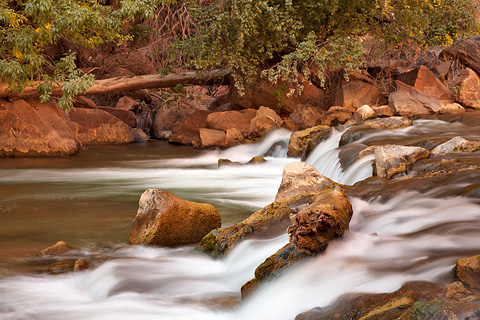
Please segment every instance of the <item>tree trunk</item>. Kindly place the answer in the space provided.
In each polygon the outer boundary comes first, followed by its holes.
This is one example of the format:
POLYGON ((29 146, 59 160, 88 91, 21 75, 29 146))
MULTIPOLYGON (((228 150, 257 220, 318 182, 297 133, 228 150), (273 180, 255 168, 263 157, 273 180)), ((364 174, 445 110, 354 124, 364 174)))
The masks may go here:
MULTIPOLYGON (((174 87, 179 84, 204 85, 217 85, 229 83, 228 74, 229 72, 225 70, 216 70, 207 72, 188 72, 177 74, 173 74, 165 76, 157 75, 147 75, 124 77, 120 77, 98 80, 88 91, 81 95, 89 95, 108 94, 129 91, 134 91, 142 89, 165 88, 174 87)), ((22 93, 14 91, 8 89, 8 84, 4 83, 0 83, 0 97, 21 98, 39 96, 37 89, 38 83, 25 88, 22 93)), ((52 92, 52 96, 62 96, 62 87, 55 87, 52 92)))

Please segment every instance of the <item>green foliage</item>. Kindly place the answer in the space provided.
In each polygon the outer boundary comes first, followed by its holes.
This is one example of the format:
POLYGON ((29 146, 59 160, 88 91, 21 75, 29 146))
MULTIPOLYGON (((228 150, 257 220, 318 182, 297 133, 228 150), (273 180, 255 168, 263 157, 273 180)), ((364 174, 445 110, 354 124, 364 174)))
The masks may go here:
POLYGON ((241 92, 245 84, 244 80, 257 75, 260 70, 266 78, 275 83, 288 83, 291 89, 286 95, 291 95, 296 89, 301 90, 305 81, 310 81, 312 76, 318 77, 323 86, 325 82, 325 75, 329 70, 341 68, 348 72, 361 66, 365 62, 361 38, 367 35, 381 36, 386 42, 395 44, 412 42, 426 47, 436 45, 451 44, 454 39, 478 31, 473 15, 476 9, 472 0, 293 0, 228 0, 204 1, 187 0, 190 13, 196 24, 197 34, 177 44, 175 48, 184 52, 193 67, 200 69, 211 67, 226 67, 232 70, 235 83, 241 92))
POLYGON ((63 96, 59 102, 62 107, 70 108, 73 95, 87 91, 94 83, 93 76, 84 74, 76 67, 74 54, 69 54, 58 61, 54 61, 44 54, 45 47, 55 44, 60 40, 72 42, 91 48, 95 47, 105 42, 112 42, 118 45, 131 38, 122 29, 127 20, 132 20, 138 15, 142 15, 147 18, 153 17, 157 6, 173 2, 169 0, 119 0, 116 8, 101 0, 36 0, 14 1, 0 0, 0 77, 3 82, 7 82, 10 88, 19 91, 36 81, 40 81, 38 90, 43 100, 48 99, 54 86, 62 82, 63 96))

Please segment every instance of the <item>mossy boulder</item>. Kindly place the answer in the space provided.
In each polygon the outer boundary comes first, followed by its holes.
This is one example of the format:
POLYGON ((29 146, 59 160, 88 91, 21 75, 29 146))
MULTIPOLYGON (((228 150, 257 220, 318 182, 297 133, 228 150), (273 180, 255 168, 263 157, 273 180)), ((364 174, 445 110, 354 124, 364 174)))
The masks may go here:
POLYGON ((330 136, 331 132, 331 128, 328 126, 318 125, 320 126, 316 126, 292 133, 289 144, 288 149, 287 155, 290 157, 295 157, 304 159, 308 157, 308 156, 318 144, 325 140, 330 136))
MULTIPOLYGON (((372 294, 366 293, 354 293, 344 295, 331 305, 323 308, 316 308, 297 315, 296 320, 325 320, 329 319, 350 320, 354 319, 371 320, 383 320, 398 319, 417 302, 422 301, 428 301, 440 299, 444 293, 445 289, 443 286, 430 282, 418 281, 405 283, 399 290, 389 293, 372 294)), ((417 319, 437 319, 427 317, 417 319)))
POLYGON ((156 189, 148 189, 142 195, 139 202, 139 208, 131 229, 129 240, 130 244, 149 244, 163 246, 176 246, 197 243, 207 234, 212 230, 221 226, 221 218, 216 208, 212 204, 194 202, 183 199, 167 191, 156 189))
POLYGON ((352 215, 352 207, 339 185, 332 188, 327 187, 313 198, 313 203, 302 208, 300 207, 293 208, 290 218, 293 224, 288 227, 287 231, 289 234, 289 243, 268 258, 256 268, 254 278, 243 285, 241 291, 243 297, 245 297, 254 291, 261 282, 270 280, 280 275, 286 269, 291 267, 299 261, 322 252, 326 247, 331 239, 341 236, 347 228, 352 215))
POLYGON ((300 260, 301 260, 310 256, 306 252, 300 251, 293 243, 288 243, 274 254, 266 259, 263 263, 258 266, 255 271, 255 277, 243 285, 241 289, 241 296, 244 298, 255 290, 260 282, 272 280, 281 274, 282 270, 290 267, 300 260))
POLYGON ((255 212, 245 220, 227 228, 219 228, 212 231, 201 240, 197 247, 214 256, 226 254, 232 250, 238 243, 253 235, 259 236, 266 235, 273 235, 283 233, 290 223, 289 216, 291 210, 287 203, 274 202, 255 212))
POLYGON ((480 303, 468 303, 452 301, 438 300, 431 301, 419 301, 413 304, 398 320, 410 320, 425 319, 446 320, 469 319, 478 319, 478 315, 470 318, 468 316, 473 316, 475 311, 480 307, 480 303))
POLYGON ((245 220, 227 228, 223 228, 215 229, 203 238, 197 247, 214 256, 226 254, 232 250, 238 243, 247 238, 253 236, 260 237, 277 235, 283 233, 291 223, 290 218, 291 211, 314 202, 315 198, 326 188, 331 190, 336 185, 333 181, 322 175, 311 165, 301 162, 295 162, 283 168, 282 181, 274 202, 255 212, 245 220))

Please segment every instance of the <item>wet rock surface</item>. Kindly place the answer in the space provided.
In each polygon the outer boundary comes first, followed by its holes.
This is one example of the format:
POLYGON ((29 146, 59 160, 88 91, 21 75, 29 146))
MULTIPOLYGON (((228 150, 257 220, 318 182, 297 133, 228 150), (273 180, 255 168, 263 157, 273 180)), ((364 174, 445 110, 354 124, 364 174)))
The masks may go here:
POLYGON ((45 156, 68 155, 78 152, 78 141, 75 134, 65 114, 56 106, 52 103, 42 104, 29 100, 19 100, 12 102, 0 99, 0 157, 45 156))
POLYGON ((204 203, 197 203, 180 198, 170 192, 156 189, 148 189, 142 195, 139 202, 139 208, 130 232, 129 244, 150 244, 162 246, 174 246, 197 243, 208 233, 213 229, 220 227, 221 223, 221 219, 217 209, 210 204, 204 203))
POLYGON ((309 155, 318 144, 325 140, 330 136, 331 130, 330 126, 323 126, 319 125, 321 126, 316 126, 303 130, 292 133, 289 144, 287 154, 290 157, 296 157, 304 159, 309 155))
POLYGON ((309 255, 314 255, 323 252, 327 246, 329 241, 335 238, 342 236, 344 232, 348 227, 353 212, 352 207, 341 187, 337 186, 332 188, 326 188, 316 196, 314 202, 297 212, 293 212, 290 217, 292 225, 288 227, 289 241, 297 247, 300 252, 305 252, 309 255))

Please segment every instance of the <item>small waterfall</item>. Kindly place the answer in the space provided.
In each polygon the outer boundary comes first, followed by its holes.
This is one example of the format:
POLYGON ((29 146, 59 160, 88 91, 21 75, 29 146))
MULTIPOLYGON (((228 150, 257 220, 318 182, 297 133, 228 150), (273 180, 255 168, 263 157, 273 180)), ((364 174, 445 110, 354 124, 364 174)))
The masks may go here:
POLYGON ((354 214, 349 230, 340 240, 331 242, 325 253, 292 269, 275 281, 267 283, 240 307, 234 319, 294 319, 297 314, 315 307, 324 307, 336 301, 340 295, 351 292, 368 292, 373 293, 392 292, 408 281, 420 280, 433 281, 443 278, 449 278, 457 259, 477 254, 480 249, 480 213, 478 204, 471 200, 459 198, 435 199, 413 192, 405 192, 385 203, 374 202, 369 203, 359 199, 352 199, 354 214), (459 214, 451 215, 453 211, 459 214))
MULTIPOLYGON (((434 199, 433 194, 401 193, 384 203, 351 199, 354 213, 350 228, 341 239, 332 241, 324 254, 301 263, 271 281, 264 284, 246 300, 240 302, 239 293, 242 284, 254 277, 255 268, 288 241, 286 235, 269 239, 250 239, 239 244, 227 257, 215 259, 195 251, 191 246, 172 249, 140 246, 127 246, 111 250, 125 244, 140 194, 147 188, 162 188, 194 201, 212 202, 220 210, 225 225, 236 223, 273 200, 280 182, 283 167, 298 159, 285 157, 290 131, 279 130, 273 132, 258 144, 236 147, 221 151, 208 151, 196 157, 123 159, 106 163, 96 161, 80 167, 64 163, 73 159, 48 159, 49 163, 62 163, 57 166, 0 168, 0 210, 2 217, 0 245, 13 246, 20 242, 19 234, 36 242, 39 232, 51 243, 66 235, 78 241, 80 248, 87 241, 98 243, 110 240, 115 234, 123 242, 107 247, 99 246, 105 260, 99 260, 88 270, 60 275, 32 274, 0 277, 0 318, 7 320, 161 319, 194 320, 292 319, 299 313, 314 307, 325 307, 347 292, 388 292, 398 289, 404 282, 412 280, 438 280, 449 276, 457 258, 478 254, 480 250, 480 213, 478 203, 473 200, 461 198, 434 199), (258 155, 266 156, 267 162, 262 164, 217 167, 218 158, 226 158, 243 163, 258 155), (127 227, 111 233, 101 233, 123 224, 127 227)), ((341 131, 333 131, 331 137, 317 146, 307 160, 323 174, 341 183, 352 184, 370 175, 373 156, 366 156, 343 170, 338 159, 341 131)), ((388 135, 388 139, 410 139, 411 135, 437 133, 444 136, 466 131, 461 125, 453 125, 455 132, 446 132, 445 123, 417 122, 412 127, 366 135, 362 141, 371 141, 388 135)), ((448 186, 439 186, 436 195, 458 186, 452 180, 448 186)), ((125 154, 130 146, 116 146, 125 154)))
POLYGON ((350 185, 369 177, 372 175, 372 163, 374 159, 374 156, 367 156, 357 161, 346 170, 343 169, 340 163, 339 155, 340 149, 338 147, 343 131, 333 130, 331 136, 316 147, 307 158, 305 162, 311 164, 322 174, 339 183, 350 185))

